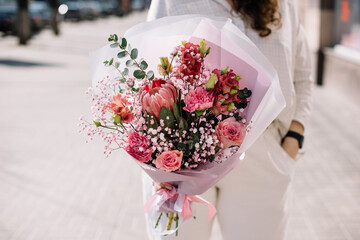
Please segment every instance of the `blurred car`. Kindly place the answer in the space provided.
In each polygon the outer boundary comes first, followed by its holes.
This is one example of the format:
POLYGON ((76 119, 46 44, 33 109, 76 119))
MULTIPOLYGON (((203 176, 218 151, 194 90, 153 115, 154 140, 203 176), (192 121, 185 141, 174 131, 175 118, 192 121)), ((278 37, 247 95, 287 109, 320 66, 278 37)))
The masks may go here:
POLYGON ((102 5, 97 1, 93 0, 84 1, 83 3, 85 14, 85 18, 89 20, 93 20, 99 17, 100 17, 102 9, 102 5))
POLYGON ((116 0, 97 0, 101 7, 101 15, 103 16, 114 15, 118 14, 119 10, 119 2, 116 0))
MULTIPOLYGON (((38 32, 43 28, 49 25, 51 20, 51 11, 49 5, 45 2, 37 2, 33 1, 29 3, 29 14, 30 26, 31 32, 38 32)), ((10 0, 4 4, 5 3, 0 3, 0 31, 7 34, 11 34, 16 35, 17 33, 17 24, 18 20, 17 17, 18 11, 18 7, 15 1, 10 0)))
POLYGON ((83 7, 84 5, 82 1, 68 1, 64 3, 67 7, 67 11, 64 15, 64 19, 73 20, 77 20, 77 21, 85 19, 85 12, 83 7))
POLYGON ((51 22, 52 13, 51 12, 50 6, 47 2, 39 1, 33 1, 29 3, 29 13, 32 24, 32 28, 34 31, 38 31, 42 29, 43 28, 50 26, 51 22))
POLYGON ((87 19, 88 20, 92 20, 97 18, 100 17, 102 10, 102 6, 98 1, 92 0, 85 1, 79 0, 71 0, 64 3, 67 7, 67 11, 64 15, 64 19, 72 20, 76 20, 78 21, 87 19))
POLYGON ((144 0, 132 0, 130 5, 132 10, 144 10, 146 7, 146 1, 144 0))
POLYGON ((14 4, 1 4, 0 7, 0 31, 6 33, 13 33, 15 30, 15 26, 17 10, 17 6, 14 4))

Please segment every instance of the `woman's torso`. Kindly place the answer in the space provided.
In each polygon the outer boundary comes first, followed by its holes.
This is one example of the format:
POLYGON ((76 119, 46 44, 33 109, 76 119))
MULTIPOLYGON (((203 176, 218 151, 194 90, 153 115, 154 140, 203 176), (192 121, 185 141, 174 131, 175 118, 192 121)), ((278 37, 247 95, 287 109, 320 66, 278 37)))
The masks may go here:
POLYGON ((158 0, 156 4, 152 6, 149 12, 148 20, 152 20, 160 17, 177 15, 192 14, 199 14, 213 16, 218 16, 230 18, 236 26, 250 38, 273 65, 278 72, 281 88, 287 104, 286 107, 277 118, 283 131, 287 130, 293 118, 295 110, 295 92, 293 83, 295 63, 295 53, 296 21, 296 15, 292 1, 280 0, 279 2, 282 24, 280 28, 272 27, 272 33, 266 37, 260 37, 259 34, 244 22, 241 16, 232 11, 230 4, 225 0, 163 0, 158 0))

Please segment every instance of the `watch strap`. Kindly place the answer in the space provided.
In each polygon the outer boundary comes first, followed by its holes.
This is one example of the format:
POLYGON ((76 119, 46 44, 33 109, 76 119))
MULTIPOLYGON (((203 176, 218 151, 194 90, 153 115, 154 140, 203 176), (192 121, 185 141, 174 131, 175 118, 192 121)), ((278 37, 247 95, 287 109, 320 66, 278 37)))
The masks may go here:
POLYGON ((304 136, 296 132, 289 130, 285 136, 283 138, 281 142, 281 144, 283 143, 286 137, 290 137, 295 138, 298 142, 300 150, 301 149, 303 145, 304 137, 304 136))

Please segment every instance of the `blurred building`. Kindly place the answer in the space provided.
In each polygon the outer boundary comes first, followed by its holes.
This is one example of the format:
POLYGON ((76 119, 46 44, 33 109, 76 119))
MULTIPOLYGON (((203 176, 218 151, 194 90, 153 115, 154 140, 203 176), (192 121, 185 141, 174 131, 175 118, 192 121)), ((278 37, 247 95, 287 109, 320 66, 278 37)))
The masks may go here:
POLYGON ((360 97, 359 93, 360 89, 360 0, 304 0, 298 2, 300 17, 306 31, 310 46, 315 55, 315 71, 316 69, 315 79, 318 84, 336 91, 350 98, 360 106, 360 97))

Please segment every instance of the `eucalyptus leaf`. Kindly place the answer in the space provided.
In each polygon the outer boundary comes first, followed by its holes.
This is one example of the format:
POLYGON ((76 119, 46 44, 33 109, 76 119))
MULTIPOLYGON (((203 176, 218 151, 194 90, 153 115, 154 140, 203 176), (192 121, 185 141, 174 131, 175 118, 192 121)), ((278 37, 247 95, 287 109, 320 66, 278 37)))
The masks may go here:
POLYGON ((134 87, 130 89, 134 92, 139 92, 140 89, 138 88, 134 88, 134 87))
POLYGON ((150 80, 154 79, 154 72, 152 71, 148 71, 147 74, 147 78, 150 80))
POLYGON ((145 77, 145 73, 143 71, 139 70, 135 70, 133 74, 134 77, 138 79, 144 79, 145 77))
POLYGON ((167 128, 174 129, 175 127, 175 121, 174 116, 168 108, 164 107, 160 110, 159 119, 164 121, 164 127, 169 127, 167 128))
POLYGON ((135 65, 136 65, 134 61, 130 59, 126 61, 126 65, 127 67, 131 67, 135 65))
POLYGON ((122 51, 118 53, 117 56, 118 58, 122 58, 126 56, 126 51, 122 51))
POLYGON ((127 47, 129 52, 131 52, 132 48, 132 45, 131 47, 130 42, 127 47))
POLYGON ((127 45, 127 41, 126 38, 122 38, 121 42, 121 46, 119 47, 122 49, 126 49, 127 45))
POLYGON ((129 74, 129 72, 128 68, 125 68, 122 73, 123 73, 124 77, 125 76, 129 74))
POLYGON ((113 43, 109 46, 112 48, 114 48, 118 47, 118 43, 113 43))
POLYGON ((115 62, 115 68, 119 68, 120 64, 120 62, 115 62))
POLYGON ((140 67, 144 70, 146 70, 148 66, 147 62, 145 61, 141 61, 140 63, 140 67))
POLYGON ((117 34, 114 34, 113 36, 115 41, 118 41, 118 38, 117 34))
POLYGON ((131 58, 136 59, 138 56, 138 50, 139 49, 135 48, 131 50, 131 58))
POLYGON ((114 60, 113 58, 109 61, 109 65, 112 65, 114 60))

